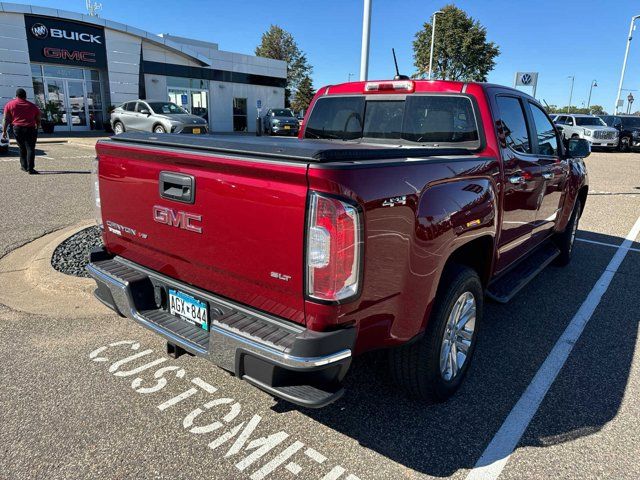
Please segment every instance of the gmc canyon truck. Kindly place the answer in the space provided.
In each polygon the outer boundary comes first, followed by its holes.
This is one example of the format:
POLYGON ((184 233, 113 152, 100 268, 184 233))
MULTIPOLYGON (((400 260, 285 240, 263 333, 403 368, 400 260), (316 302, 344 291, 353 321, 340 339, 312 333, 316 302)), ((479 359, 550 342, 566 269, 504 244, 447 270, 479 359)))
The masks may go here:
POLYGON ((184 136, 125 133, 97 143, 95 193, 105 248, 92 251, 88 270, 97 283, 96 296, 104 304, 166 338, 169 355, 200 355, 274 396, 307 407, 323 407, 344 394, 343 380, 354 355, 377 349, 387 349, 392 377, 410 396, 443 402, 458 389, 469 367, 482 321, 484 298, 506 303, 551 261, 563 266, 570 261, 577 226, 587 198, 587 176, 583 158, 591 152, 585 139, 571 139, 565 147, 557 130, 538 102, 520 91, 495 85, 444 81, 396 80, 345 83, 321 88, 314 97, 297 140, 226 136, 193 138, 184 136))

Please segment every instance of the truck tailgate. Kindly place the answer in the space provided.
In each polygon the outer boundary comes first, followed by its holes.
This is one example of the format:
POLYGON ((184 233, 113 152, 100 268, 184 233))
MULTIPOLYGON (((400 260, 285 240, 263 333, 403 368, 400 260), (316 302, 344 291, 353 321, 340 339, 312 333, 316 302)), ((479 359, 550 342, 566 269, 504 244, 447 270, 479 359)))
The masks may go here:
POLYGON ((303 252, 308 165, 304 162, 286 164, 273 161, 262 161, 188 150, 102 141, 96 147, 99 159, 99 179, 106 248, 113 253, 178 280, 298 323, 304 323, 303 252), (161 171, 180 174, 178 178, 193 177, 193 204, 161 197, 159 181, 161 171))

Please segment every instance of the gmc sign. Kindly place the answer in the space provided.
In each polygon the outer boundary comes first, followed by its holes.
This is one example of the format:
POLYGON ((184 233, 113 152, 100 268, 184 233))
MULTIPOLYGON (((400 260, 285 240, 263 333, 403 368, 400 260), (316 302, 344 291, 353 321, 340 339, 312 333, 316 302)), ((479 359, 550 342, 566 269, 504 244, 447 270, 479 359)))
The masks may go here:
POLYGON ((106 55, 104 37, 104 29, 98 26, 66 21, 55 18, 30 15, 25 15, 25 24, 29 49, 30 60, 42 62, 63 64, 73 66, 84 66, 98 68, 106 68, 106 55))

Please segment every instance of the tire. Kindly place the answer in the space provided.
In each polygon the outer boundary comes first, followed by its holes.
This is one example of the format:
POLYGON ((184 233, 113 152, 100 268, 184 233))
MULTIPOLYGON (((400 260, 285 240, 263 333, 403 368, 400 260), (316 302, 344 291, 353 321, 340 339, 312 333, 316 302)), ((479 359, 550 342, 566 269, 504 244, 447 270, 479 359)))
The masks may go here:
MULTIPOLYGON (((428 401, 443 402, 452 396, 461 385, 467 372, 475 350, 478 328, 482 320, 483 304, 483 290, 479 276, 472 268, 458 265, 450 265, 443 274, 426 330, 422 338, 409 344, 392 349, 389 353, 391 375, 394 380, 409 396, 428 401), (475 315, 466 322, 465 337, 455 335, 448 330, 448 323, 456 317, 453 311, 459 301, 469 300, 469 294, 474 302, 475 315), (450 368, 450 356, 446 355, 446 348, 447 337, 455 339, 454 345, 465 344, 467 349, 466 356, 455 374, 450 368), (448 378, 447 372, 451 374, 448 378)), ((454 356, 459 362, 464 352, 459 352, 454 356)))
POLYGON ((118 121, 116 123, 115 121, 113 128, 115 136, 125 132, 126 131, 124 126, 122 122, 118 121))
POLYGON ((154 125, 153 132, 156 133, 167 133, 165 128, 161 125, 156 125, 155 127, 154 125))
POLYGON ((566 227, 564 232, 555 235, 554 241, 560 251, 560 255, 555 260, 554 264, 558 266, 565 266, 569 264, 571 260, 575 238, 582 209, 582 206, 580 200, 576 200, 570 219, 566 227))
POLYGON ((618 147, 621 152, 629 152, 631 148, 631 138, 627 136, 624 136, 620 138, 618 147))

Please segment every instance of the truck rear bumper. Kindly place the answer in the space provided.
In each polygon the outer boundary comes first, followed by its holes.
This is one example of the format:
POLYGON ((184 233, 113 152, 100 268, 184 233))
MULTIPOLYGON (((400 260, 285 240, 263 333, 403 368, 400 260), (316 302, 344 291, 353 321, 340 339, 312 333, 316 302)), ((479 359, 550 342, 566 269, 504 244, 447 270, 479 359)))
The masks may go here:
POLYGON ((195 355, 203 357, 273 395, 304 407, 319 408, 337 400, 344 392, 342 381, 350 365, 356 336, 355 327, 328 332, 315 332, 293 323, 232 302, 175 280, 122 258, 110 255, 101 248, 92 252, 87 270, 97 283, 95 295, 101 302, 122 316, 130 318, 165 338, 169 342, 195 355), (209 304, 209 331, 188 323, 169 313, 166 307, 166 292, 170 287, 205 300, 209 304))

